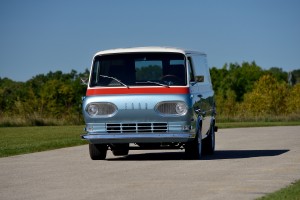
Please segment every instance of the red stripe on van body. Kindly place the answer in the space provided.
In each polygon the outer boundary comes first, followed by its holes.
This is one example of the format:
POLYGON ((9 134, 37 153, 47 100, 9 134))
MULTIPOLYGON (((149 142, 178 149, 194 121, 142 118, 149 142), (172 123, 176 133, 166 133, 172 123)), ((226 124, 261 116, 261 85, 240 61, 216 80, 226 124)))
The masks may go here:
POLYGON ((88 88, 86 94, 86 96, 101 95, 114 94, 118 95, 116 94, 188 94, 189 92, 189 88, 187 87, 172 87, 168 88, 164 87, 165 88, 159 88, 151 87, 149 88, 88 88))

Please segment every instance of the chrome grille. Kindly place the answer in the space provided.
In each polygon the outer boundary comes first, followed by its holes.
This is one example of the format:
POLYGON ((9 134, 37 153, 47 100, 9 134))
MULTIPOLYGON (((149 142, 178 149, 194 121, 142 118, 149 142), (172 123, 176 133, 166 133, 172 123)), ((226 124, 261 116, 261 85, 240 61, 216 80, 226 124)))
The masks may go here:
POLYGON ((110 123, 106 124, 106 129, 108 133, 124 133, 128 132, 141 133, 145 132, 149 133, 162 132, 167 132, 168 126, 167 128, 167 123, 110 123))

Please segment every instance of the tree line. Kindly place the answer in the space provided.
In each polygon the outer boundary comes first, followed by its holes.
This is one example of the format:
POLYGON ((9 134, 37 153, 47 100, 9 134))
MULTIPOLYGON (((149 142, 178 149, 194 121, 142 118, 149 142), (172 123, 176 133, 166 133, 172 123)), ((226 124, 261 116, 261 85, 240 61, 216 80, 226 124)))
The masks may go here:
POLYGON ((250 63, 244 62, 241 64, 234 63, 226 64, 220 70, 214 67, 210 70, 214 91, 215 89, 215 98, 217 107, 218 117, 221 120, 230 121, 275 120, 300 120, 300 70, 295 70, 289 73, 286 72, 279 68, 274 67, 267 70, 264 70, 254 62, 250 63))
POLYGON ((76 124, 82 124, 83 120, 81 112, 81 108, 82 96, 84 96, 86 91, 86 86, 81 84, 80 78, 85 78, 89 76, 89 71, 86 69, 84 73, 79 73, 73 69, 70 73, 64 73, 60 71, 50 72, 46 75, 40 74, 25 82, 18 82, 5 78, 0 78, 0 125, 4 126, 25 125, 53 125, 76 124))
MULTIPOLYGON (((215 97, 217 109, 217 118, 220 120, 242 120, 246 121, 253 120, 300 120, 300 70, 295 70, 290 74, 284 71, 280 68, 263 69, 254 62, 250 63, 244 61, 242 64, 234 63, 226 64, 221 68, 214 67, 210 69, 211 77, 215 93, 215 97)), ((18 82, 5 78, 0 78, 0 126, 48 125, 83 124, 81 103, 86 91, 86 86, 81 84, 81 78, 87 78, 90 72, 86 69, 83 73, 79 73, 73 69, 70 73, 64 73, 60 71, 53 72, 38 75, 25 82, 18 82)))

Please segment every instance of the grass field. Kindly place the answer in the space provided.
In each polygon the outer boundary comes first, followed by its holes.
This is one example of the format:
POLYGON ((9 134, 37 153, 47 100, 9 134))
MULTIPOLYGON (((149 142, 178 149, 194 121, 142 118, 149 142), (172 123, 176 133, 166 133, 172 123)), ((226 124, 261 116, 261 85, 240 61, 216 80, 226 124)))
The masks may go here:
POLYGON ((261 198, 257 199, 258 200, 300 200, 300 180, 292 184, 285 188, 281 189, 280 190, 273 193, 267 195, 261 198))
POLYGON ((22 154, 42 151, 60 148, 86 144, 86 141, 81 140, 80 135, 84 132, 83 130, 84 126, 42 126, 38 127, 16 127, 0 128, 0 157, 5 157, 9 156, 22 154))

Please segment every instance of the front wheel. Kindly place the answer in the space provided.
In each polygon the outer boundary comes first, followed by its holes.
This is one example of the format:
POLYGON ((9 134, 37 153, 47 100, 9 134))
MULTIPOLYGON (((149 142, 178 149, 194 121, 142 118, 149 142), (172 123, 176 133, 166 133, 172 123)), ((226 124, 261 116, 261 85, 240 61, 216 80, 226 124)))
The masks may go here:
POLYGON ((107 152, 107 145, 105 144, 89 144, 89 150, 90 156, 92 160, 104 160, 106 158, 107 152))
POLYGON ((185 148, 185 153, 187 158, 192 159, 201 159, 202 153, 202 136, 200 132, 200 130, 197 134, 196 138, 193 141, 186 143, 185 148))
POLYGON ((209 155, 210 155, 214 154, 215 148, 215 127, 213 123, 210 128, 210 130, 209 134, 203 141, 203 153, 209 155))

